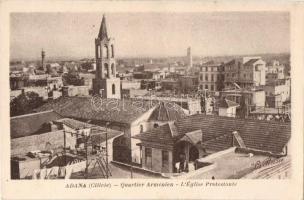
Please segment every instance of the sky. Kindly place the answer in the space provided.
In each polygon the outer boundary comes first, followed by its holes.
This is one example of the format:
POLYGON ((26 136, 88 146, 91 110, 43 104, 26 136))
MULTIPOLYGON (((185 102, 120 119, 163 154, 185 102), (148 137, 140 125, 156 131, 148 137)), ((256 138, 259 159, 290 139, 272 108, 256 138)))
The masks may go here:
MULTIPOLYGON (((245 54, 280 53, 287 53, 290 49, 290 21, 289 14, 285 12, 217 12, 203 13, 199 12, 193 13, 163 13, 143 12, 141 13, 105 13, 108 32, 108 36, 115 38, 115 52, 117 57, 151 57, 182 56, 186 55, 187 47, 191 46, 192 54, 198 56, 236 55, 245 54)), ((12 59, 39 59, 42 47, 46 52, 46 56, 54 58, 58 57, 77 58, 81 58, 94 57, 94 39, 97 37, 103 13, 12 13, 10 17, 10 54, 12 59)))

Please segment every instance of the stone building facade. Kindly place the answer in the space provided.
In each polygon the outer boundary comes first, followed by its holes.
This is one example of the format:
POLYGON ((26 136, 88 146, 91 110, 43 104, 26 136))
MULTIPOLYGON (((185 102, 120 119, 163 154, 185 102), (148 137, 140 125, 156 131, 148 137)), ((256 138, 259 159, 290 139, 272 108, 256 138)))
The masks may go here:
POLYGON ((223 66, 224 68, 223 64, 213 63, 206 63, 200 66, 199 79, 199 86, 200 90, 217 91, 219 91, 223 89, 223 66))
POLYGON ((225 88, 230 88, 230 89, 235 87, 235 84, 239 85, 242 88, 249 88, 257 86, 261 86, 265 85, 266 81, 266 63, 259 57, 245 57, 241 60, 239 59, 235 59, 229 62, 224 65, 225 88))

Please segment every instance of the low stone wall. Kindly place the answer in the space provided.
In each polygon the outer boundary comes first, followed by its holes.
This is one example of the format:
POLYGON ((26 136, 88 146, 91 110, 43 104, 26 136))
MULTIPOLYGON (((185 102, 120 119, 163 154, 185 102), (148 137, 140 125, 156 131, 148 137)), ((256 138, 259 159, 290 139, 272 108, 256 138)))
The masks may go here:
POLYGON ((217 167, 217 165, 218 164, 214 163, 209 165, 205 167, 203 167, 201 168, 187 173, 183 173, 176 176, 172 176, 169 178, 176 179, 188 179, 194 177, 198 176, 197 175, 205 173, 217 167))
MULTIPOLYGON (((38 150, 55 149, 59 147, 63 147, 64 145, 64 134, 62 130, 51 132, 41 134, 28 136, 14 139, 11 140, 11 155, 18 155, 22 154, 23 155, 29 152, 30 151, 38 150)), ((66 137, 66 147, 69 147, 74 148, 76 144, 76 137, 70 136, 72 135, 67 134, 66 137)))
POLYGON ((228 153, 234 152, 236 151, 236 147, 231 147, 231 148, 221 151, 217 152, 202 158, 198 159, 199 162, 208 162, 213 159, 219 157, 228 153))

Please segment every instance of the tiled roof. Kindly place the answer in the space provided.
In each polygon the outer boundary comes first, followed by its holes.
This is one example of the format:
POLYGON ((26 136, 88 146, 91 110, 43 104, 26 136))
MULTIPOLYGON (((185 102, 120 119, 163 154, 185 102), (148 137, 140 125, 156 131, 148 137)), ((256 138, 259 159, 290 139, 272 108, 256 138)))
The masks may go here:
POLYGON ((160 102, 152 113, 151 118, 150 116, 149 120, 162 121, 174 121, 182 118, 186 116, 185 112, 184 111, 180 106, 174 103, 170 102, 160 102))
POLYGON ((197 131, 193 131, 185 134, 179 141, 186 141, 194 145, 199 144, 201 141, 202 143, 202 131, 200 130, 195 130, 197 131))
POLYGON ((223 108, 236 107, 240 105, 236 103, 227 99, 224 99, 220 101, 219 106, 219 107, 223 108))
POLYGON ((87 123, 72 119, 68 118, 62 118, 64 119, 56 120, 56 122, 60 122, 66 125, 75 130, 80 129, 80 130, 84 128, 90 128, 91 131, 90 132, 91 139, 88 143, 99 144, 105 141, 106 139, 106 132, 108 133, 107 138, 110 139, 111 139, 118 136, 123 134, 123 132, 104 127, 99 126, 87 123))
POLYGON ((236 62, 236 59, 234 59, 226 63, 225 64, 225 65, 236 64, 237 60, 236 62))
POLYGON ((57 112, 64 117, 80 119, 89 120, 96 120, 114 122, 124 123, 129 124, 135 120, 144 113, 154 106, 147 101, 141 100, 122 99, 124 100, 112 99, 105 99, 90 97, 60 97, 60 98, 50 101, 37 109, 34 110, 38 111, 42 111, 52 109, 57 112))
POLYGON ((203 63, 202 66, 215 67, 219 67, 223 66, 223 63, 218 63, 210 62, 206 62, 208 63, 203 63))
POLYGON ((216 152, 221 151, 227 149, 231 147, 232 139, 232 134, 228 133, 229 134, 220 135, 203 143, 203 147, 209 151, 207 152, 216 152))
POLYGON ((244 62, 244 66, 249 66, 253 64, 259 60, 261 59, 252 59, 248 60, 245 64, 244 62))
POLYGON ((147 132, 143 133, 133 136, 133 138, 143 140, 141 141, 146 141, 148 142, 162 144, 172 146, 174 145, 174 139, 172 136, 170 127, 169 123, 162 125, 147 132))
MULTIPOLYGON (((105 127, 94 127, 90 130, 92 130, 91 134, 91 138, 90 143, 98 145, 102 144, 101 143, 106 141, 106 131, 105 127)), ((107 139, 109 140, 113 138, 115 138, 121 135, 123 135, 123 133, 124 132, 111 129, 108 128, 107 131, 107 139)))
POLYGON ((232 146, 232 132, 238 131, 246 146, 246 147, 264 151, 268 151, 274 153, 281 153, 283 148, 289 140, 291 135, 291 127, 290 123, 286 123, 270 121, 265 121, 246 119, 237 119, 228 117, 214 116, 199 114, 186 117, 173 123, 175 124, 177 134, 173 136, 169 124, 158 127, 158 128, 136 136, 139 139, 144 140, 149 142, 164 143, 170 144, 182 137, 187 133, 192 132, 197 130, 201 130, 203 135, 202 144, 207 150, 216 151, 223 150, 232 146))
POLYGON ((214 143, 219 144, 221 140, 224 145, 222 146, 228 146, 231 144, 231 140, 229 140, 230 135, 234 131, 238 131, 244 142, 247 147, 265 151, 269 151, 275 153, 280 153, 289 140, 291 135, 291 127, 290 123, 286 123, 270 121, 265 121, 246 119, 238 119, 226 117, 216 116, 210 116, 199 114, 201 115, 194 115, 184 118, 176 123, 179 134, 184 134, 188 132, 196 130, 201 129, 203 133, 203 143, 207 142, 210 140, 214 140, 214 143))
POLYGON ((70 127, 71 128, 76 130, 77 129, 89 128, 94 126, 94 125, 83 122, 73 119, 68 118, 65 118, 61 119, 55 121, 58 122, 65 124, 65 125, 70 127))
POLYGON ((51 110, 45 110, 45 112, 42 112, 29 114, 13 117, 10 118, 11 136, 11 138, 15 138, 27 136, 42 133, 44 133, 43 126, 51 121, 56 120, 63 118, 62 116, 61 116, 57 113, 51 110))
POLYGON ((84 128, 90 128, 91 132, 90 131, 91 140, 89 140, 89 144, 96 144, 100 145, 102 142, 106 141, 106 131, 108 140, 119 136, 123 134, 123 133, 124 132, 115 130, 108 128, 107 129, 104 127, 98 126, 91 124, 68 118, 64 118, 62 119, 56 120, 56 122, 59 122, 64 124, 75 130, 80 129, 80 130, 84 128))

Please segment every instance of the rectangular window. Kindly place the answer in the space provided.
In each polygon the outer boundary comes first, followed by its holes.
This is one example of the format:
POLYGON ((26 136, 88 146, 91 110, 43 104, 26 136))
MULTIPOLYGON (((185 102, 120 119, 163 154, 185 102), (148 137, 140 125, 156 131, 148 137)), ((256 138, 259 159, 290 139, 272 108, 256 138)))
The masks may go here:
POLYGON ((211 85, 211 91, 214 91, 214 85, 211 85))
POLYGON ((162 167, 168 166, 169 160, 169 152, 167 151, 162 151, 162 167))
POLYGON ((145 151, 146 157, 151 157, 152 155, 152 149, 150 148, 146 148, 145 151))
POLYGON ((205 85, 205 89, 209 90, 208 89, 208 85, 205 85))
POLYGON ((208 71, 208 67, 206 67, 206 71, 208 71))
POLYGON ((213 72, 213 67, 211 67, 211 72, 213 72))
POLYGON ((145 163, 148 168, 152 168, 152 148, 145 148, 145 163))
POLYGON ((212 73, 211 77, 211 81, 214 81, 214 75, 212 73))
POLYGON ((208 75, 205 75, 205 81, 208 81, 208 75))

